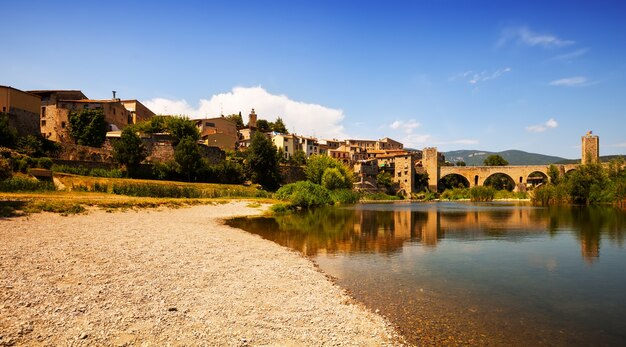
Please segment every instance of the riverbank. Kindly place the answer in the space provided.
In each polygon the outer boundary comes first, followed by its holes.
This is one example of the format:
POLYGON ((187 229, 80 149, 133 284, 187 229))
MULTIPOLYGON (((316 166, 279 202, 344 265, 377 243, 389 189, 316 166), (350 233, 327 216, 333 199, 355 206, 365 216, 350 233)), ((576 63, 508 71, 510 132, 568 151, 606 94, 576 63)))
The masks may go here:
POLYGON ((380 315, 373 314, 335 285, 307 259, 272 242, 222 224, 222 219, 235 216, 260 214, 268 205, 257 207, 246 202, 231 202, 212 206, 199 205, 187 208, 132 211, 109 213, 98 209, 85 214, 65 216, 48 213, 0 220, 0 345, 23 344, 69 345, 132 345, 136 344, 173 345, 342 345, 369 346, 394 345, 397 338, 393 330, 380 315))

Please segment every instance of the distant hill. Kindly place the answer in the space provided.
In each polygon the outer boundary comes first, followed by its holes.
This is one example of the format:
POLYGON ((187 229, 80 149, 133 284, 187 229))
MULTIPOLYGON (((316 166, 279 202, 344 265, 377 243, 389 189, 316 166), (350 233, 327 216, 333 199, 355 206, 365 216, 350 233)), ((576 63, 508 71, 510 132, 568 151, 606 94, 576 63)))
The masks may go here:
MULTIPOLYGON (((625 159, 626 161, 626 155, 608 155, 604 156, 600 156, 599 158, 601 162, 608 162, 614 159, 621 158, 625 159)), ((575 164, 580 163, 580 159, 565 159, 555 163, 556 164, 575 164)))
POLYGON ((493 152, 477 150, 458 150, 456 151, 444 152, 446 160, 452 163, 463 161, 469 166, 478 166, 482 165, 486 157, 493 154, 498 154, 508 161, 510 165, 539 165, 550 164, 569 160, 561 157, 551 156, 534 153, 530 153, 518 150, 510 150, 499 152, 493 152))

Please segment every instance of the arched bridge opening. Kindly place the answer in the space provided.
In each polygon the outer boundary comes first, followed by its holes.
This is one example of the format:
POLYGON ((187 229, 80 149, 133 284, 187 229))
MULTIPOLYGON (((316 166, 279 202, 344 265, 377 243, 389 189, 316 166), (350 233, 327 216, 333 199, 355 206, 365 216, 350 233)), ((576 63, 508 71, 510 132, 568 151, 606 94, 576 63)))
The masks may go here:
POLYGON ((444 176, 438 181, 437 187, 439 192, 443 192, 444 190, 458 188, 469 188, 470 184, 469 179, 464 176, 460 174, 455 173, 451 173, 444 176))
POLYGON ((512 191, 516 188, 516 183, 514 179, 509 175, 504 173, 498 172, 499 173, 494 173, 486 178, 483 185, 492 187, 497 190, 503 190, 512 191))

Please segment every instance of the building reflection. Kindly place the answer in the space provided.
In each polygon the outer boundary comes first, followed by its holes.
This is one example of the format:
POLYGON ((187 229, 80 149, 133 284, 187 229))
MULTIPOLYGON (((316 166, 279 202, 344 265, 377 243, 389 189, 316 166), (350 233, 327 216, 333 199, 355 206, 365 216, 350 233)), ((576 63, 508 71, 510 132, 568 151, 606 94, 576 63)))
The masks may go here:
POLYGON ((480 208, 473 205, 460 206, 450 209, 441 208, 438 204, 420 205, 418 210, 411 210, 415 205, 398 205, 386 209, 377 209, 362 205, 351 208, 341 208, 319 209, 269 218, 241 219, 230 224, 245 229, 311 256, 319 254, 352 253, 374 253, 389 254, 401 252, 407 242, 435 249, 442 239, 476 241, 502 238, 515 241, 546 234, 565 232, 574 233, 580 244, 582 258, 591 264, 600 257, 601 238, 606 238, 611 242, 623 243, 626 226, 626 213, 620 210, 560 207, 547 209, 542 208, 508 207, 480 208))

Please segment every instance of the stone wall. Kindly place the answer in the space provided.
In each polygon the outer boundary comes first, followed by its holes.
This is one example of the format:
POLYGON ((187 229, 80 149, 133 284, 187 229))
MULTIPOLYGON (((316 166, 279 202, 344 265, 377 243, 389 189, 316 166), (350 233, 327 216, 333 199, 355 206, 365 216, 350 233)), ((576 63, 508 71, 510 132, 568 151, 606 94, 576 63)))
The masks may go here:
POLYGON ((280 165, 280 173, 284 184, 294 183, 298 181, 306 180, 306 176, 304 172, 304 167, 300 166, 286 165, 280 165))
POLYGON ((67 143, 59 143, 60 149, 55 158, 57 159, 66 160, 83 161, 100 162, 113 163, 112 151, 110 147, 97 148, 67 143))

